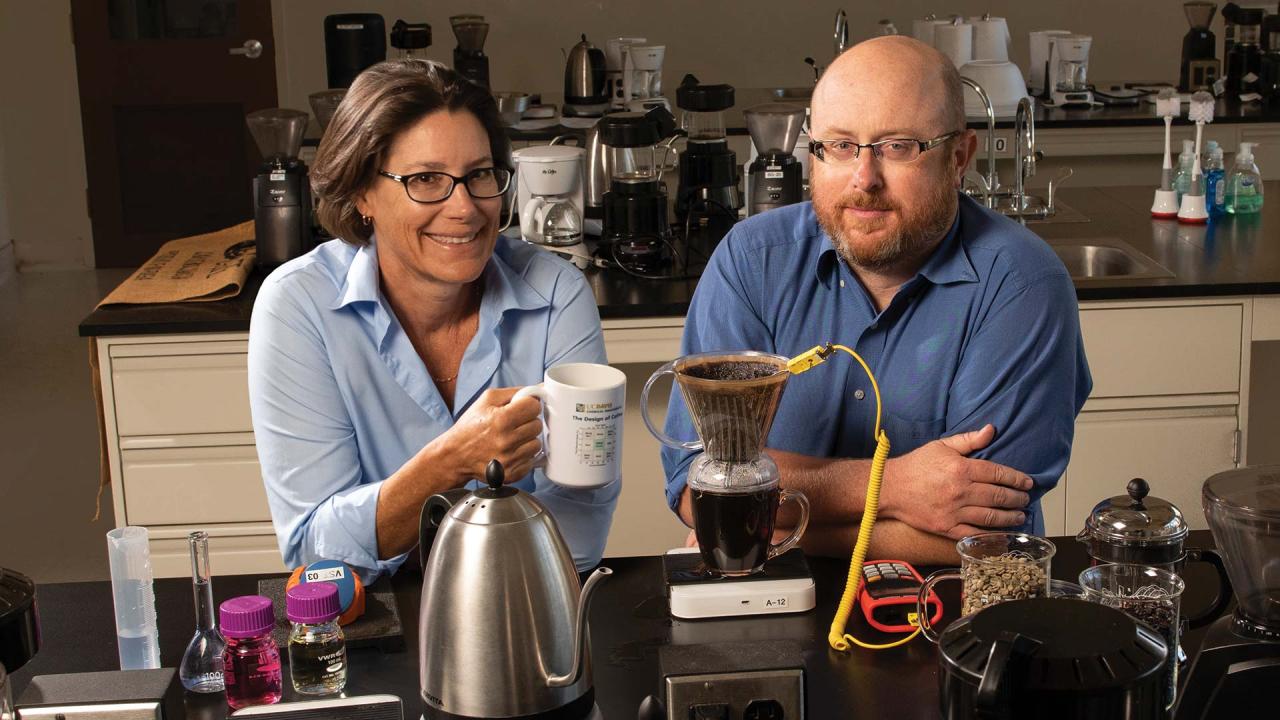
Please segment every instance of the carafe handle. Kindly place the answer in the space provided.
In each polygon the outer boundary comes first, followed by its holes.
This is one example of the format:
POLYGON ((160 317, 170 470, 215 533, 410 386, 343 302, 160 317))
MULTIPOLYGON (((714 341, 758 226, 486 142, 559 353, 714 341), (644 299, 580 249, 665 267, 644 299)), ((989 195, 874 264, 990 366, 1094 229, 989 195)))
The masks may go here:
POLYGON ((640 402, 640 408, 643 421, 652 435, 665 445, 679 449, 698 451, 703 449, 703 444, 700 440, 694 441, 679 441, 667 435, 653 424, 648 412, 648 398, 652 385, 663 375, 670 374, 674 378, 675 374, 674 365, 675 361, 669 361, 653 373, 644 385, 640 402))
POLYGON ((958 580, 962 579, 961 569, 955 568, 936 571, 929 575, 920 588, 917 598, 917 615, 922 633, 933 643, 938 643, 941 635, 933 629, 928 612, 928 601, 935 585, 940 581, 952 579, 958 580))
POLYGON ((782 489, 781 492, 779 508, 789 501, 794 501, 799 505, 801 515, 792 533, 781 542, 770 546, 767 558, 772 559, 789 551, 797 544, 807 527, 810 513, 810 505, 805 495, 799 491, 782 489))
POLYGON ((1232 586, 1221 555, 1214 549, 1187 548, 1184 558, 1184 562, 1204 562, 1213 566, 1218 576, 1217 593, 1209 607, 1194 616, 1188 617, 1187 621, 1189 628, 1196 629, 1209 625, 1224 613, 1233 595, 1232 586))

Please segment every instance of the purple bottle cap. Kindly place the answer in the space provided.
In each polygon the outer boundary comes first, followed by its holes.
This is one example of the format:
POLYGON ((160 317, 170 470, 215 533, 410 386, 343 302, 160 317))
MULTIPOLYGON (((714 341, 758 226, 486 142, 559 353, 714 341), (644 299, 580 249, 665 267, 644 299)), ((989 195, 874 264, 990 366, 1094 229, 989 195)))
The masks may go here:
POLYGON ((265 635, 271 631, 275 623, 272 601, 268 598, 256 594, 231 598, 225 601, 219 607, 219 615, 220 629, 223 635, 230 638, 247 638, 265 635))
POLYGON ((316 624, 327 623, 338 617, 341 611, 338 589, 332 582, 315 582, 295 585, 287 590, 286 597, 287 618, 293 623, 316 624))

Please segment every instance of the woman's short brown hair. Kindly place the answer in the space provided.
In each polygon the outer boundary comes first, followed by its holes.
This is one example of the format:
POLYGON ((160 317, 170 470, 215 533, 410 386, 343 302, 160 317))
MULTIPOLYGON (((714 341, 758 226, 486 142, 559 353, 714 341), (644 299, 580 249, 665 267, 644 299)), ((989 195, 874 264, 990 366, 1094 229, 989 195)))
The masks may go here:
POLYGON ((335 236, 355 245, 367 244, 373 228, 364 224, 355 200, 374 182, 394 138, 427 115, 440 110, 471 112, 486 130, 495 166, 511 169, 510 148, 494 99, 489 92, 440 63, 420 60, 393 60, 372 65, 356 78, 336 111, 320 142, 310 173, 313 192, 319 198, 318 213, 321 224, 335 236))

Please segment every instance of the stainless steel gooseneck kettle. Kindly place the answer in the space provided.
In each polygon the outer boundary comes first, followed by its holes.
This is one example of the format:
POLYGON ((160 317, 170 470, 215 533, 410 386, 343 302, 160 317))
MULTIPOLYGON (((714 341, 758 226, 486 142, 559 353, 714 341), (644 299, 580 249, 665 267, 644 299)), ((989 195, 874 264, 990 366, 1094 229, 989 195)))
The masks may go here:
POLYGON ((486 469, 485 486, 472 493, 461 490, 431 496, 424 505, 420 522, 420 555, 423 567, 419 644, 421 693, 425 719, 520 717, 587 718, 594 706, 587 623, 590 599, 599 582, 612 573, 608 568, 597 568, 581 589, 572 556, 551 514, 532 495, 504 484, 503 467, 494 459, 486 469))

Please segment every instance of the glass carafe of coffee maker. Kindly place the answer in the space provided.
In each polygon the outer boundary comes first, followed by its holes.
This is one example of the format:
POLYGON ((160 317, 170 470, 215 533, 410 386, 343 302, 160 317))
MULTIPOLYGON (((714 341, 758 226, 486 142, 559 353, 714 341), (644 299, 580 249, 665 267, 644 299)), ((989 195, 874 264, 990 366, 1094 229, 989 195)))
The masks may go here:
POLYGON ((641 406, 643 421, 654 436, 669 447, 703 452, 691 464, 687 476, 693 510, 694 528, 704 562, 710 571, 729 576, 747 575, 759 571, 767 560, 793 548, 807 527, 809 504, 802 492, 780 489, 777 465, 762 452, 789 374, 786 357, 752 351, 703 353, 685 356, 663 365, 648 379, 642 393, 641 406), (648 396, 655 382, 667 373, 674 376, 699 439, 687 441, 674 439, 656 427, 648 416, 648 396), (798 504, 800 515, 791 534, 778 544, 771 543, 779 507, 790 500, 798 504))

